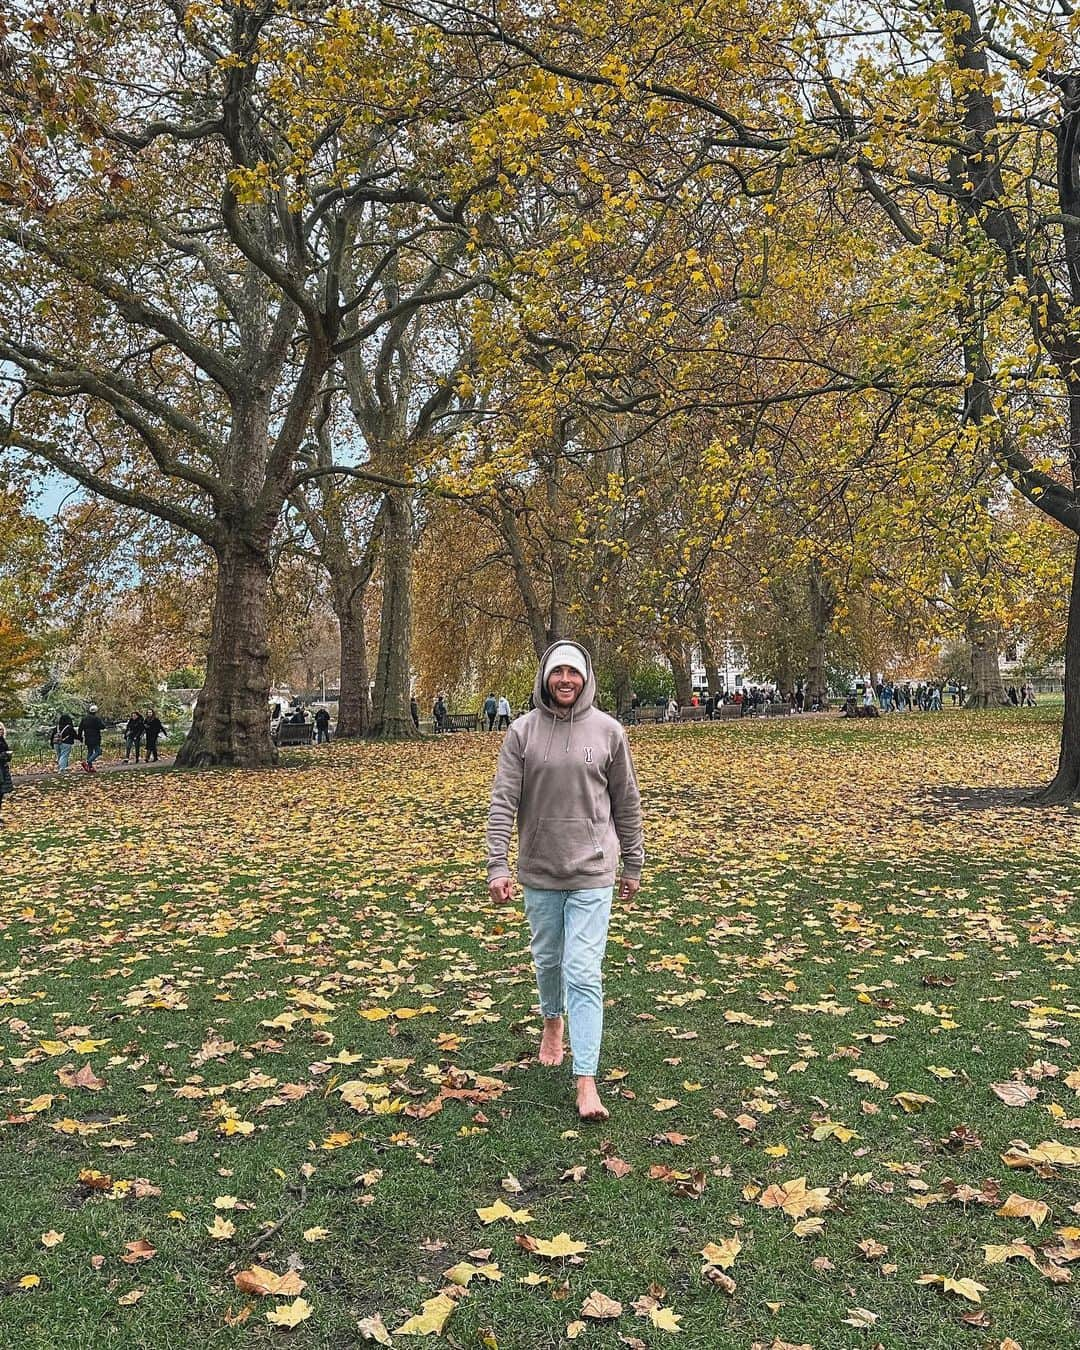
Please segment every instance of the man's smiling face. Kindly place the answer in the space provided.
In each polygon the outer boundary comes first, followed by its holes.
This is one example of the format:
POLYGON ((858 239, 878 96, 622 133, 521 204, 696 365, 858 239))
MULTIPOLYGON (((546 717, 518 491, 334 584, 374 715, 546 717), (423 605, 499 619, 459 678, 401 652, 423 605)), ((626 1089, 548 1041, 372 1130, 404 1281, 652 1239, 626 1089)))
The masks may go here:
POLYGON ((547 685, 549 694, 556 705, 565 708, 571 707, 583 691, 585 680, 578 670, 566 665, 561 665, 554 668, 548 677, 547 685))

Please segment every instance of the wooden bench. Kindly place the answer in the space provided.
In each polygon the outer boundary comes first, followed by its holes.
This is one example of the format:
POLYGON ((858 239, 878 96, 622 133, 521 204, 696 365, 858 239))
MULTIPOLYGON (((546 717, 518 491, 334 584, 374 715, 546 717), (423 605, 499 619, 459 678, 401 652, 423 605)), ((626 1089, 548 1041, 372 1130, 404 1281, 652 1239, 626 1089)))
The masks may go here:
POLYGON ((764 712, 765 716, 788 716, 792 712, 788 702, 785 700, 780 702, 764 705, 764 712))
POLYGON ((309 722, 301 723, 283 722, 279 723, 272 737, 275 744, 280 747, 307 745, 312 743, 314 735, 314 724, 309 722))
POLYGON ((448 713, 443 728, 436 728, 432 719, 427 722, 433 732, 468 732, 477 731, 486 726, 486 721, 480 713, 464 712, 448 713))
POLYGON ((626 709, 621 715, 621 720, 626 725, 653 724, 663 720, 664 710, 653 705, 643 705, 634 710, 626 709))
POLYGON ((679 720, 688 722, 704 720, 706 716, 706 711, 703 705, 688 705, 680 709, 679 720))
POLYGON ((724 703, 719 706, 715 711, 714 718, 723 720, 726 719, 736 719, 742 717, 742 704, 724 703))

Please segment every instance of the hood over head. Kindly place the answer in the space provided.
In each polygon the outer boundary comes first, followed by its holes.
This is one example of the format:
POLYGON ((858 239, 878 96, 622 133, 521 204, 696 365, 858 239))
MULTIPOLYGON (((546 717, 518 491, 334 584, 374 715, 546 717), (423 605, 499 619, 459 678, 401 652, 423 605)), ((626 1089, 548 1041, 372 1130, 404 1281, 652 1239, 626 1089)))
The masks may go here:
MULTIPOLYGON (((560 718, 571 716, 578 717, 592 707, 596 691, 596 682, 591 659, 586 649, 579 643, 562 640, 548 647, 540 661, 533 689, 534 706, 560 718), (572 707, 566 710, 557 709, 547 691, 544 676, 552 656, 561 648, 570 648, 581 659, 585 673, 584 687, 572 707)), ((554 664, 571 664, 567 661, 559 661, 554 664)))

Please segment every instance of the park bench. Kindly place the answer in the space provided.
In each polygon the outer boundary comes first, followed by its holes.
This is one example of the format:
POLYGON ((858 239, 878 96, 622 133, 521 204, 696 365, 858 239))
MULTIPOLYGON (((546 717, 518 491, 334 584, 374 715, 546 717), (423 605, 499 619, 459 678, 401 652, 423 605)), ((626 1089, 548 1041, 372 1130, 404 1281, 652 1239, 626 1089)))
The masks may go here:
POLYGON ((664 716, 664 709, 651 705, 646 706, 640 706, 635 710, 625 709, 621 715, 621 720, 626 725, 650 724, 662 721, 664 716))
POLYGON ((312 744, 314 735, 314 726, 311 722, 297 723, 281 722, 274 731, 272 739, 278 747, 288 747, 312 744))
POLYGON ((765 716, 788 716, 791 712, 791 708, 787 701, 782 701, 777 703, 768 704, 764 706, 764 712, 765 716))
MULTIPOLYGON (((444 731, 451 732, 470 732, 486 728, 486 721, 480 713, 459 712, 448 714, 444 731)), ((433 718, 426 718, 420 722, 420 730, 423 735, 435 734, 437 730, 433 718)))
POLYGON ((688 705, 680 709, 679 718, 680 721, 688 722, 704 720, 706 716, 706 711, 703 705, 688 705))
POLYGON ((739 719, 742 715, 742 708, 740 704, 728 703, 723 703, 715 712, 714 717, 721 720, 728 719, 739 719))

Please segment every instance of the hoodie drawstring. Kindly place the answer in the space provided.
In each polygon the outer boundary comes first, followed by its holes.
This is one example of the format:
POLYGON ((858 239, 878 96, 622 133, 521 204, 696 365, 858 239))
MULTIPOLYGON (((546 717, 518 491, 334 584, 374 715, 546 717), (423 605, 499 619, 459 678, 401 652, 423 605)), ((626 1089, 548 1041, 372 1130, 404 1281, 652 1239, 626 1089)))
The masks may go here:
MULTIPOLYGON (((551 718, 551 723, 545 749, 544 762, 548 762, 555 729, 558 719, 557 714, 552 711, 550 714, 551 718)), ((574 707, 572 704, 568 721, 568 732, 563 754, 569 754, 571 745, 574 717, 574 707)))
POLYGON ((553 713, 551 713, 551 724, 545 750, 544 759, 544 763, 548 762, 552 740, 557 719, 553 713))

